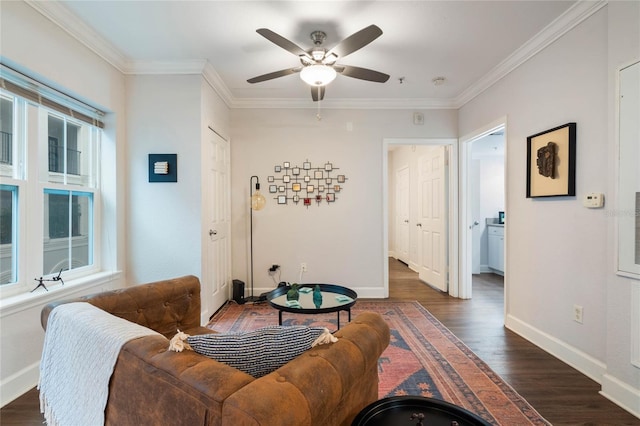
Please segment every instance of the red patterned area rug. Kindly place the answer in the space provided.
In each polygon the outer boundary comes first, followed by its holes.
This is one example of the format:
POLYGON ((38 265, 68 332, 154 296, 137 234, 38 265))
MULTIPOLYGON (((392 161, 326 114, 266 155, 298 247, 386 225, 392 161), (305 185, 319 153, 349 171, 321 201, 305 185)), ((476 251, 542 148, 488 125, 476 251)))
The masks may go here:
MULTIPOLYGON (((391 343, 379 359, 380 384, 379 397, 402 395, 418 395, 441 399, 468 409, 494 425, 550 425, 547 421, 521 396, 430 313, 417 302, 358 301, 352 309, 352 318, 362 311, 375 311, 385 318, 391 330, 391 343)), ((230 302, 214 315, 208 327, 220 332, 243 332, 278 323, 278 311, 266 304, 240 305, 230 302)), ((307 315, 283 312, 283 325, 305 325, 324 326, 335 331, 337 314, 307 315)), ((342 311, 340 320, 342 327, 347 322, 347 315, 342 311)))

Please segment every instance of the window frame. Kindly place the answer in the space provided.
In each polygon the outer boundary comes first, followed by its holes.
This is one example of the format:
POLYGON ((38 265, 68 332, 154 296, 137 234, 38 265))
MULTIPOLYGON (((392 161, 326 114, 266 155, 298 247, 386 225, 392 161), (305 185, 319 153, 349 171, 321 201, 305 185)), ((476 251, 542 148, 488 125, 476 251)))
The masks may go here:
MULTIPOLYGON (((102 212, 102 194, 100 188, 100 172, 101 144, 104 137, 102 128, 76 119, 9 91, 0 90, 2 97, 13 98, 13 163, 9 174, 5 168, 2 174, 2 185, 17 187, 17 202, 14 207, 17 211, 17 225, 13 231, 17 236, 16 246, 13 250, 16 256, 13 263, 17 269, 15 282, 0 285, 0 300, 4 301, 11 297, 21 295, 29 296, 30 292, 36 287, 38 278, 50 278, 58 274, 44 272, 44 264, 45 236, 44 222, 45 218, 45 190, 66 191, 73 193, 91 193, 93 216, 90 220, 89 245, 91 262, 87 265, 63 272, 64 284, 76 280, 85 281, 93 276, 97 277, 101 271, 102 212), (80 127, 80 132, 89 131, 87 145, 91 146, 86 159, 90 163, 87 168, 88 179, 84 183, 82 177, 71 176, 66 173, 55 173, 63 179, 52 182, 48 168, 48 135, 46 119, 50 115, 63 119, 66 127, 67 123, 80 127)), ((63 284, 51 282, 49 288, 63 284)))

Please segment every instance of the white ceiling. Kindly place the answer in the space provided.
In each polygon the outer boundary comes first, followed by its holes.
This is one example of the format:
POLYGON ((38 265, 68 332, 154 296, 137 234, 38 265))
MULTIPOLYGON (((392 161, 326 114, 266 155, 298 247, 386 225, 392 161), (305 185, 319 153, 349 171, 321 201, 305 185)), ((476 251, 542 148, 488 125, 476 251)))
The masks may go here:
POLYGON ((296 74, 252 85, 246 82, 248 78, 301 64, 296 57, 256 33, 256 28, 267 28, 292 41, 307 51, 311 46, 310 33, 317 29, 327 33, 325 47, 330 48, 346 37, 373 23, 383 30, 382 36, 360 50, 340 59, 339 63, 372 69, 389 74, 391 78, 385 83, 376 83, 340 76, 327 87, 323 105, 351 105, 365 107, 454 108, 462 105, 568 29, 589 2, 559 1, 275 1, 74 1, 39 2, 28 0, 31 5, 59 24, 125 73, 192 72, 203 71, 231 107, 278 105, 314 106, 309 89, 296 74), (445 77, 445 84, 436 87, 431 80, 440 76, 445 77))

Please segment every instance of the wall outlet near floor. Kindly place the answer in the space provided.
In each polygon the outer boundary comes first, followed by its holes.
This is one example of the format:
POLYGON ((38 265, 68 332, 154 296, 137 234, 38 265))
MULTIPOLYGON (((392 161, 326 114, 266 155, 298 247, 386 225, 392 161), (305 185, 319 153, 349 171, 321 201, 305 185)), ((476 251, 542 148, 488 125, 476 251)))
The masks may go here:
POLYGON ((581 324, 583 323, 583 307, 579 305, 574 305, 573 308, 573 320, 581 324))

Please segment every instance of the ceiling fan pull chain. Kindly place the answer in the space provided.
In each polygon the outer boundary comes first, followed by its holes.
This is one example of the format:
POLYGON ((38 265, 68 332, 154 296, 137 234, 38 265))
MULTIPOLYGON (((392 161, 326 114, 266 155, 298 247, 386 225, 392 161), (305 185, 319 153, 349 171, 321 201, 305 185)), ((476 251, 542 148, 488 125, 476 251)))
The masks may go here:
POLYGON ((318 94, 317 109, 317 113, 316 117, 318 121, 321 121, 322 119, 321 112, 320 114, 321 103, 322 101, 320 95, 321 86, 317 86, 318 94))

